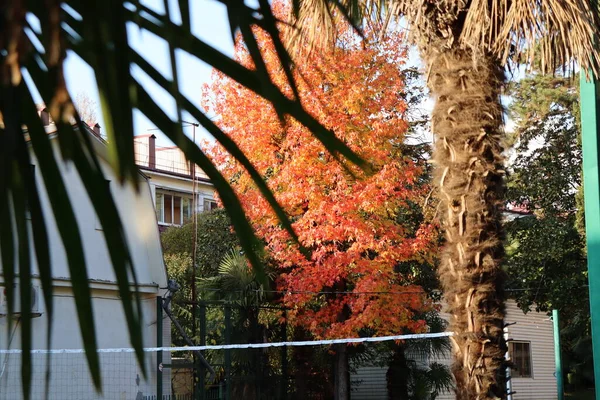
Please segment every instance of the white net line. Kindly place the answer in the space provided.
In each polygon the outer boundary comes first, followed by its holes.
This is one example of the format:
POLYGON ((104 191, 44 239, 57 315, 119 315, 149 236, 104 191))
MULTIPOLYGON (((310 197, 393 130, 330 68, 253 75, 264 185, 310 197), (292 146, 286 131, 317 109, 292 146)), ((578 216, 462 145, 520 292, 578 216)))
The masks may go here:
MULTIPOLYGON (((190 399, 200 389, 207 399, 225 399, 221 395, 230 389, 231 395, 228 399, 244 398, 237 391, 253 388, 262 392, 268 398, 282 398, 281 392, 292 396, 300 387, 295 385, 303 380, 297 376, 305 373, 313 379, 309 394, 319 397, 330 388, 331 376, 319 367, 332 356, 327 346, 337 344, 364 344, 362 356, 351 362, 355 371, 351 383, 354 392, 359 400, 387 398, 386 371, 380 366, 391 354, 390 349, 377 343, 445 338, 455 335, 451 332, 442 332, 372 337, 317 340, 269 342, 179 347, 146 347, 143 365, 139 365, 134 348, 103 348, 97 350, 102 377, 101 391, 96 391, 88 366, 84 349, 39 349, 31 351, 32 370, 31 389, 31 398, 54 400, 109 400, 122 398, 143 400, 190 399), (194 351, 200 351, 217 374, 211 375, 206 368, 195 370, 204 376, 202 390, 195 386, 194 351), (305 359, 297 365, 294 354, 302 354, 305 359), (255 362, 260 362, 261 370, 255 368, 255 362)), ((0 400, 15 400, 23 397, 21 375, 23 350, 0 350, 0 400)), ((421 358, 420 352, 414 361, 425 366, 430 362, 428 358, 421 358)))
MULTIPOLYGON (((375 337, 355 338, 331 339, 307 341, 291 341, 281 342, 259 343, 232 344, 220 345, 189 346, 179 347, 150 347, 142 349, 145 352, 152 352, 165 351, 167 352, 186 351, 220 350, 233 349, 251 349, 290 346, 316 346, 336 344, 353 343, 378 342, 403 340, 426 339, 446 337, 454 336, 453 332, 441 332, 438 333, 411 334, 375 337)), ((85 353, 85 349, 36 349, 29 352, 32 354, 78 354, 85 353)), ((134 348, 107 348, 97 350, 98 353, 126 353, 135 352, 134 348)), ((4 350, 0 348, 0 354, 21 354, 24 350, 16 349, 4 350)))

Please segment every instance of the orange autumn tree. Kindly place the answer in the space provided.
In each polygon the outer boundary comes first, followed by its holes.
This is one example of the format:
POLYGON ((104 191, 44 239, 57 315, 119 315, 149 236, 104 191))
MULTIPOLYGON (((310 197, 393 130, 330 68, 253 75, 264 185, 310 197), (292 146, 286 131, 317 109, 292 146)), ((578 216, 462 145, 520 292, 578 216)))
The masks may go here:
MULTIPOLYGON (((308 259, 298 249, 244 169, 217 146, 209 149, 213 158, 233 184, 250 220, 267 247, 269 256, 277 267, 276 287, 282 293, 281 300, 290 310, 287 315, 289 322, 304 328, 317 338, 355 337, 363 334, 384 335, 424 331, 425 322, 415 316, 433 307, 421 288, 411 283, 413 279, 395 272, 395 266, 402 262, 419 259, 430 252, 436 239, 434 228, 426 223, 412 228, 397 222, 413 202, 422 202, 429 188, 420 181, 422 166, 401 151, 408 128, 405 79, 402 67, 408 54, 401 33, 392 33, 378 41, 371 31, 362 39, 342 26, 336 50, 297 59, 293 71, 301 101, 307 110, 371 164, 373 170, 367 174, 334 159, 306 128, 293 119, 280 120, 274 108, 260 97, 216 71, 213 82, 204 89, 205 108, 215 115, 215 121, 237 144, 264 177, 279 202, 289 215, 302 245, 311 251, 308 259)), ((295 96, 289 87, 284 86, 285 76, 276 56, 273 44, 259 28, 255 33, 272 79, 290 96, 295 96)), ((248 49, 238 40, 234 56, 244 65, 252 67, 248 49)), ((275 2, 276 15, 284 15, 282 5, 275 2)))

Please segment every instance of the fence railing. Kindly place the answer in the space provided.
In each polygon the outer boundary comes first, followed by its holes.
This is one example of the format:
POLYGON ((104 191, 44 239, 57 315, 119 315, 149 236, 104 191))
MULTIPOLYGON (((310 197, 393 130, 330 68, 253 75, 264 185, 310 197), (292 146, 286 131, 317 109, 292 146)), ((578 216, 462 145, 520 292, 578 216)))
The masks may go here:
POLYGON ((172 313, 181 318, 178 322, 186 327, 187 333, 199 346, 184 346, 183 339, 174 329, 171 334, 176 347, 171 348, 172 354, 183 359, 179 363, 189 366, 186 375, 173 363, 171 387, 174 394, 184 394, 181 388, 191 389, 195 399, 206 400, 223 400, 246 399, 250 400, 293 399, 326 400, 334 398, 334 394, 340 345, 346 349, 347 372, 351 400, 387 399, 395 389, 392 382, 409 369, 422 374, 433 368, 441 367, 438 372, 446 372, 449 378, 449 356, 438 360, 423 356, 424 343, 430 341, 446 341, 453 333, 446 332, 378 337, 346 338, 326 340, 310 340, 310 335, 288 326, 284 323, 286 310, 271 306, 256 306, 217 302, 200 302, 195 305, 188 301, 181 304, 172 303, 172 313), (212 376, 191 350, 198 350, 215 372, 212 376), (416 354, 401 342, 420 343, 416 354), (175 383, 177 374, 188 379, 187 384, 175 383), (399 363, 396 359, 405 360, 399 363))

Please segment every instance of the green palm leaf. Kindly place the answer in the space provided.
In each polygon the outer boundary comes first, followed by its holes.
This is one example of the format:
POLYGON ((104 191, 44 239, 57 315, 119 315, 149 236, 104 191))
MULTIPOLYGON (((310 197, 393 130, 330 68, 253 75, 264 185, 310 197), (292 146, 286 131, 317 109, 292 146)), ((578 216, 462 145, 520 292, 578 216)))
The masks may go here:
MULTIPOLYGON (((189 0, 178 0, 182 24, 172 22, 169 14, 162 15, 138 2, 83 0, 36 2, 23 3, 9 0, 11 7, 2 8, 0 35, 0 57, 5 67, 0 73, 3 95, 0 105, 3 121, 0 130, 0 253, 3 279, 7 289, 10 310, 13 304, 13 283, 19 278, 22 305, 27 306, 31 281, 31 247, 38 268, 50 324, 54 311, 52 304, 52 269, 46 221, 50 216, 54 219, 67 255, 80 329, 94 385, 99 389, 101 380, 88 278, 80 232, 60 166, 62 162, 72 164, 80 176, 102 226, 122 301, 132 344, 141 363, 143 355, 140 323, 141 305, 130 289, 130 283, 137 285, 135 271, 115 202, 106 184, 97 158, 84 127, 75 114, 75 125, 68 117, 73 108, 64 80, 62 64, 68 50, 73 51, 93 68, 98 85, 108 140, 110 161, 121 182, 139 183, 133 149, 133 111, 136 107, 185 152, 188 159, 200 166, 211 179, 225 205, 240 239, 241 244, 259 279, 267 282, 258 253, 260 245, 233 190, 210 160, 181 130, 182 111, 189 112, 246 168, 292 237, 297 240, 290 222, 259 174, 240 149, 181 92, 174 51, 182 50, 219 70, 273 103, 281 117, 290 116, 307 126, 335 157, 343 157, 364 168, 366 164, 329 130, 304 110, 297 95, 291 100, 271 81, 252 33, 252 25, 259 25, 272 36, 290 85, 295 91, 290 58, 280 39, 277 23, 266 1, 260 1, 256 10, 239 1, 226 2, 233 33, 241 32, 249 46, 257 70, 247 69, 193 35, 191 29, 189 0), (134 24, 168 41, 173 79, 162 76, 142 57, 129 47, 127 24, 134 24), (177 105, 177 121, 172 121, 138 83, 130 71, 135 64, 170 93, 177 105), (33 98, 36 91, 40 94, 57 126, 56 140, 50 140, 37 113, 33 98), (51 216, 43 215, 41 191, 46 193, 51 205, 51 216), (27 71, 32 83, 25 85, 19 71, 27 71), (26 15, 40 20, 39 30, 31 25, 26 15), (30 150, 35 156, 37 170, 31 171, 30 150), (39 186, 35 176, 40 175, 43 186, 39 186)), ((21 342, 23 347, 23 391, 25 398, 29 398, 31 327, 31 315, 22 314, 21 342)), ((47 345, 51 345, 50 326, 47 335, 47 345)))

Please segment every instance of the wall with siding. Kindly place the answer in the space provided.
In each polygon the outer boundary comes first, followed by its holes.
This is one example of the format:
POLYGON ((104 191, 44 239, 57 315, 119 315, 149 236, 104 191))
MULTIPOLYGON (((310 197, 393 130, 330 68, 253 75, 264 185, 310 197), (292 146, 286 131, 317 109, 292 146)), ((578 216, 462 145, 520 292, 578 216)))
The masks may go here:
MULTIPOLYGON (((508 327, 509 337, 516 341, 531 342, 532 372, 533 378, 513 378, 512 382, 513 400, 557 400, 557 386, 554 374, 554 343, 552 322, 546 314, 533 311, 524 314, 514 301, 510 300, 506 306, 506 322, 515 324, 508 327)), ((438 397, 438 400, 454 400, 453 394, 448 393, 438 397)), ((451 361, 449 357, 441 361, 450 365, 451 361)))
MULTIPOLYGON (((506 322, 515 324, 508 327, 510 338, 517 341, 531 342, 532 372, 532 378, 512 378, 513 400, 557 400, 557 386, 554 374, 554 343, 552 322, 546 314, 533 311, 525 314, 519 309, 514 301, 508 301, 507 306, 506 322)), ((386 368, 374 367, 361 367, 351 376, 352 386, 351 399, 356 400, 386 399, 386 368)), ((437 397, 437 400, 455 400, 454 393, 443 393, 437 397)), ((451 366, 451 358, 449 354, 435 361, 451 366)), ((441 314, 447 319, 447 315, 441 314)))
POLYGON ((513 378, 513 391, 518 392, 513 396, 513 400, 557 400, 557 386, 554 374, 554 343, 552 322, 546 314, 533 311, 525 314, 517 307, 516 303, 511 301, 507 305, 506 323, 517 323, 508 327, 510 338, 517 341, 529 341, 531 345, 532 369, 532 378, 513 378))
POLYGON ((351 400, 378 400, 387 399, 387 386, 386 377, 387 367, 375 366, 368 366, 358 368, 355 373, 351 374, 351 400))
MULTIPOLYGON (((167 280, 154 210, 154 203, 147 180, 139 177, 139 191, 130 184, 120 185, 108 163, 106 146, 93 135, 92 140, 122 220, 139 285, 137 289, 142 308, 143 347, 156 347, 157 333, 156 299, 160 287, 166 286, 167 280)), ((144 382, 142 373, 133 353, 104 353, 100 357, 103 381, 103 395, 96 393, 91 382, 85 358, 82 354, 55 354, 47 365, 46 355, 33 355, 32 399, 43 399, 46 393, 45 373, 49 364, 51 375, 49 399, 134 399, 139 391, 143 395, 155 393, 157 375, 156 354, 146 353, 146 370, 149 378, 144 382)), ((97 223, 95 212, 79 176, 71 164, 58 163, 74 209, 82 240, 90 285, 98 348, 111 348, 130 347, 131 343, 114 273, 101 225, 97 223)), ((53 296, 54 311, 50 349, 78 349, 83 347, 77 317, 65 250, 59 235, 55 219, 47 217, 52 215, 51 204, 46 194, 39 168, 35 168, 36 180, 39 186, 42 205, 46 219, 52 266, 54 292, 53 296)), ((0 355, 0 400, 21 399, 20 356, 0 355)), ((5 315, 0 315, 0 349, 21 349, 19 322, 10 324, 5 315)), ((32 320, 32 349, 47 349, 46 335, 49 319, 44 305, 40 316, 32 320)), ((170 344, 170 322, 163 319, 164 346, 170 344)), ((170 376, 167 370, 163 375, 163 386, 165 393, 170 393, 170 376)), ((34 286, 40 287, 39 274, 33 257, 34 286)), ((57 143, 52 140, 57 159, 61 160, 57 143)), ((167 363, 171 354, 166 353, 162 359, 167 363)), ((0 291, 4 284, 0 272, 0 291)), ((38 164, 32 153, 32 164, 38 164)))

